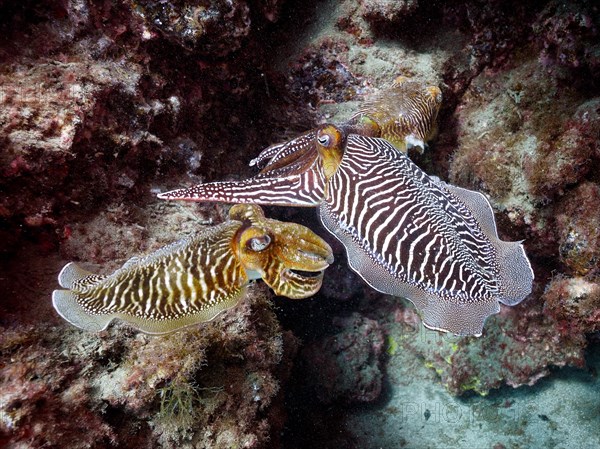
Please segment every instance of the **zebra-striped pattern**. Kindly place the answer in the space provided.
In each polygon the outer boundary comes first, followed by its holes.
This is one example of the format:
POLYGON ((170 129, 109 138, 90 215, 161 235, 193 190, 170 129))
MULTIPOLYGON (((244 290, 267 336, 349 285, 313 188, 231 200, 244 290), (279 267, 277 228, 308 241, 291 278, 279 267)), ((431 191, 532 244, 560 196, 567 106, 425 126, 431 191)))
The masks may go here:
POLYGON ((262 165, 270 158, 261 172, 252 179, 236 182, 216 182, 196 185, 191 187, 158 194, 159 198, 168 200, 207 201, 233 203, 243 203, 265 205, 298 206, 313 207, 318 205, 323 199, 326 179, 315 143, 316 133, 313 131, 286 143, 267 148, 254 160, 256 165, 262 165))
POLYGON ((239 295, 243 286, 247 281, 247 277, 239 262, 231 251, 231 240, 241 224, 234 222, 215 227, 191 239, 174 244, 117 271, 98 284, 75 283, 73 288, 77 291, 79 304, 90 314, 120 314, 132 316, 145 320, 162 321, 171 320, 196 314, 219 304, 232 297, 239 295))
POLYGON ((363 117, 368 117, 376 123, 380 129, 379 137, 385 138, 403 151, 410 146, 423 146, 432 136, 435 132, 437 115, 441 104, 442 98, 440 89, 434 86, 427 87, 420 83, 400 76, 390 88, 384 90, 372 99, 367 101, 351 119, 355 121, 363 117))
MULTIPOLYGON (((329 228, 333 222, 338 229, 329 229, 340 237, 343 243, 357 248, 372 259, 374 265, 384 267, 388 274, 399 281, 435 295, 442 300, 457 303, 467 303, 496 298, 499 294, 497 256, 493 246, 473 215, 456 197, 439 185, 385 140, 349 135, 344 158, 336 174, 330 181, 329 190, 331 194, 321 207, 321 214, 327 216, 323 223, 329 228)), ((390 293, 386 286, 376 283, 375 288, 390 293)), ((369 282, 369 272, 361 274, 369 282)))

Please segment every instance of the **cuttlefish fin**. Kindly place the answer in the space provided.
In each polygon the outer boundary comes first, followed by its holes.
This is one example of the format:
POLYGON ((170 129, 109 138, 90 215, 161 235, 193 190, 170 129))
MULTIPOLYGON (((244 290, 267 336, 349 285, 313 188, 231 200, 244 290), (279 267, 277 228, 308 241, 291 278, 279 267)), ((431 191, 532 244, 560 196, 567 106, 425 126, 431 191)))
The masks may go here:
POLYGON ((534 277, 534 273, 521 242, 512 242, 499 240, 492 207, 486 197, 481 193, 448 184, 436 178, 435 182, 455 195, 471 212, 477 221, 482 231, 488 238, 496 250, 499 270, 500 292, 500 302, 511 306, 519 303, 531 293, 534 277))
POLYGON ((340 226, 340 219, 333 213, 325 202, 319 207, 321 223, 345 246, 349 266, 369 285, 376 290, 388 294, 409 299, 418 310, 426 327, 431 329, 449 332, 459 335, 468 335, 481 336, 485 321, 488 316, 499 312, 499 306, 497 301, 483 301, 476 303, 465 303, 442 301, 437 292, 424 290, 412 284, 390 276, 389 272, 373 252, 358 237, 357 233, 352 229, 345 226, 340 226))
POLYGON ((69 290, 54 290, 52 296, 52 303, 57 313, 64 319, 73 325, 81 329, 92 332, 98 332, 107 328, 110 323, 114 318, 109 315, 93 315, 86 311, 78 302, 78 295, 75 291, 69 290))
MULTIPOLYGON (((92 331, 99 331, 105 329, 113 318, 106 319, 106 317, 89 315, 77 302, 78 298, 77 293, 71 290, 54 290, 52 296, 52 301, 55 309, 63 319, 80 328, 92 331)), ((59 274, 58 279, 60 286, 67 289, 92 287, 102 281, 107 276, 97 275, 92 273, 82 268, 72 261, 63 267, 59 274)))
MULTIPOLYGON (((96 332, 106 329, 113 320, 117 319, 127 322, 143 332, 151 334, 162 334, 172 332, 184 327, 209 321, 225 310, 235 306, 246 293, 246 276, 237 271, 230 245, 231 240, 240 224, 234 222, 208 229, 193 239, 186 239, 169 245, 147 256, 131 258, 119 269, 108 276, 95 275, 72 263, 66 264, 59 276, 60 285, 69 290, 55 290, 52 295, 53 306, 61 317, 75 326, 87 331, 96 332), (207 266, 199 270, 195 269, 195 257, 206 262, 207 266), (205 247, 203 241, 210 247, 208 254, 200 255, 196 253, 205 247), (229 282, 222 285, 221 273, 227 270, 232 271, 225 277, 229 282), (154 284, 150 279, 159 279, 154 284)), ((261 209, 255 206, 254 215, 259 214, 261 209)))
POLYGON ((59 285, 64 288, 71 289, 75 287, 81 288, 84 287, 89 287, 95 285, 102 280, 106 278, 106 276, 94 274, 82 268, 74 262, 71 262, 65 265, 59 274, 58 279, 59 285))
POLYGON ((122 312, 108 313, 104 312, 95 314, 85 309, 81 303, 82 298, 76 291, 68 290, 55 290, 52 295, 53 306, 59 315, 69 323, 83 330, 91 332, 97 332, 107 329, 113 320, 119 319, 135 327, 144 333, 156 335, 170 333, 189 326, 213 320, 216 316, 238 304, 241 298, 245 297, 247 290, 247 286, 242 286, 233 294, 221 299, 218 303, 208 308, 201 310, 194 314, 184 315, 177 318, 166 320, 153 320, 122 312))

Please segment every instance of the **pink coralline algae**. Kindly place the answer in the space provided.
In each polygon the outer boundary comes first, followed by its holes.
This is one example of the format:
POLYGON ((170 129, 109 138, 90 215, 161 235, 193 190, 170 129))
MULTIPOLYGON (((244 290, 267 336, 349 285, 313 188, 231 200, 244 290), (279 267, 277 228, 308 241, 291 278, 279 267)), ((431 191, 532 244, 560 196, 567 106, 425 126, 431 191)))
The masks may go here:
POLYGON ((549 139, 542 142, 538 149, 536 157, 527 156, 524 160, 524 168, 530 187, 531 194, 547 200, 565 193, 565 188, 584 179, 593 166, 595 160, 600 159, 600 143, 598 139, 600 135, 600 99, 595 98, 587 101, 579 106, 573 115, 557 129, 553 130, 547 129, 549 139))
POLYGON ((333 325, 339 332, 307 346, 303 349, 301 354, 307 382, 311 391, 321 403, 328 404, 335 402, 349 403, 356 402, 369 402, 377 399, 381 391, 382 385, 382 373, 380 369, 380 360, 384 345, 384 338, 382 329, 376 321, 355 313, 348 317, 334 319, 333 325))
POLYGON ((2 328, 0 340, 0 382, 2 386, 0 397, 0 443, 5 447, 16 447, 20 443, 26 442, 31 447, 40 447, 47 445, 54 447, 85 448, 114 443, 117 434, 91 406, 90 386, 86 380, 78 375, 82 367, 71 363, 68 356, 56 354, 54 346, 57 342, 58 335, 48 327, 39 327, 17 330, 2 328))
POLYGON ((600 185, 590 182, 584 182, 565 195, 558 205, 556 217, 559 259, 563 265, 565 273, 570 275, 594 277, 600 275, 600 235, 598 231, 600 227, 600 185))
POLYGON ((580 332, 559 333, 556 329, 558 325, 539 303, 534 305, 520 306, 515 310, 503 309, 500 314, 488 319, 483 337, 461 338, 449 335, 443 335, 423 329, 414 324, 414 319, 401 308, 393 314, 403 327, 397 339, 404 351, 410 351, 423 360, 426 365, 435 370, 442 383, 452 395, 461 395, 468 391, 486 395, 493 389, 506 385, 517 387, 524 385, 532 385, 550 373, 549 366, 576 366, 581 367, 585 365, 583 349, 585 338, 580 332))
POLYGON ((296 340, 291 334, 282 332, 269 306, 267 288, 258 288, 237 308, 205 326, 185 330, 163 338, 151 338, 123 326, 116 326, 98 335, 49 326, 15 329, 3 328, 0 339, 0 382, 3 386, 0 395, 0 442, 13 448, 26 442, 34 447, 98 448, 103 447, 179 447, 194 440, 196 447, 211 448, 231 447, 260 448, 282 427, 283 404, 279 395, 282 382, 289 375, 289 361, 295 352, 296 340), (55 348, 63 348, 63 353, 57 353, 55 348))
POLYGON ((584 277, 572 277, 558 276, 549 283, 543 296, 546 310, 556 321, 559 332, 563 335, 575 335, 583 333, 591 333, 600 331, 600 284, 597 277, 590 280, 584 277))
POLYGON ((88 119, 94 108, 99 107, 98 101, 100 97, 105 98, 115 91, 123 95, 128 88, 133 89, 139 79, 137 68, 133 65, 126 70, 120 70, 109 64, 97 63, 93 61, 75 62, 55 62, 44 66, 30 65, 15 66, 3 72, 0 79, 1 86, 0 97, 1 110, 0 123, 0 130, 6 141, 6 150, 2 153, 0 161, 3 167, 4 175, 7 179, 33 177, 36 181, 52 187, 61 184, 68 173, 64 163, 72 154, 72 149, 77 140, 82 138, 81 131, 85 129, 88 119), (36 160, 36 154, 47 152, 43 173, 36 160))
POLYGON ((343 55, 349 51, 346 43, 326 40, 317 48, 312 48, 306 51, 302 56, 292 67, 292 75, 289 88, 294 95, 313 106, 317 106, 321 103, 334 102, 343 102, 353 98, 361 91, 361 80, 350 71, 343 55))

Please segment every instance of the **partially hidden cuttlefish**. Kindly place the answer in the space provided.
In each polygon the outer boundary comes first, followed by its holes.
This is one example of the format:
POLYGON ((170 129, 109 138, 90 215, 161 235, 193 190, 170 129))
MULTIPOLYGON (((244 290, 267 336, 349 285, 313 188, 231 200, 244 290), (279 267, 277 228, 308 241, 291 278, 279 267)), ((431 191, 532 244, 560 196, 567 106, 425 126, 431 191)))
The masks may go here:
POLYGON ((321 222, 346 247, 349 265, 371 286, 381 292, 407 298, 418 308, 427 327, 463 335, 481 335, 485 318, 500 311, 499 303, 514 305, 521 301, 532 291, 533 272, 521 242, 506 242, 499 239, 491 206, 483 194, 448 184, 434 177, 430 177, 385 139, 355 134, 334 125, 325 125, 285 143, 266 148, 253 162, 264 169, 254 178, 237 182, 215 182, 159 194, 160 198, 170 200, 213 201, 288 206, 318 206, 321 222))
POLYGON ((392 84, 365 101, 356 113, 342 127, 364 136, 381 137, 386 139, 402 152, 406 152, 409 148, 416 147, 422 151, 427 146, 427 142, 437 134, 437 117, 442 101, 442 92, 437 86, 428 86, 418 81, 401 75, 395 79, 392 84))
POLYGON ((55 290, 52 295, 54 308, 65 320, 82 329, 90 331, 102 331, 115 319, 120 319, 149 334, 163 334, 194 324, 209 321, 221 312, 236 305, 244 295, 250 280, 262 278, 278 295, 296 299, 312 296, 321 288, 324 270, 333 262, 332 250, 329 245, 309 229, 301 225, 265 218, 261 208, 255 205, 236 205, 231 208, 228 221, 200 232, 194 236, 167 246, 145 257, 131 259, 111 275, 95 275, 72 263, 67 264, 60 273, 58 279, 61 286, 68 290, 55 290))

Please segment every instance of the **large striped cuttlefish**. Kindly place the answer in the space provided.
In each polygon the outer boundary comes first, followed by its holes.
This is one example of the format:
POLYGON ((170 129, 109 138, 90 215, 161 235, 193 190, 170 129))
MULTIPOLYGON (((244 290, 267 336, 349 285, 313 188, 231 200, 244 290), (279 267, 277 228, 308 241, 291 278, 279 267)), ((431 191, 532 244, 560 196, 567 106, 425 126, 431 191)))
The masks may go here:
POLYGON ((481 193, 450 185, 435 177, 430 177, 388 141, 382 138, 355 134, 352 127, 325 125, 286 142, 267 148, 252 163, 265 168, 253 178, 237 182, 214 182, 160 194, 159 198, 171 200, 211 201, 287 206, 317 206, 322 224, 345 246, 350 266, 373 288, 384 293, 409 299, 418 309, 426 327, 462 335, 480 335, 487 317, 500 311, 499 303, 515 306, 531 292, 534 274, 521 243, 499 240, 491 205, 481 193))
POLYGON ((161 334, 175 331, 186 326, 209 321, 223 311, 236 305, 244 296, 250 280, 261 278, 279 295, 295 299, 305 298, 314 294, 321 288, 324 270, 333 262, 332 250, 329 245, 309 229, 301 225, 266 218, 258 205, 234 205, 230 211, 228 221, 200 232, 193 236, 165 247, 145 257, 131 259, 111 275, 98 275, 90 273, 71 262, 64 267, 58 276, 59 284, 66 290, 55 290, 52 295, 54 308, 65 320, 82 329, 90 331, 102 331, 115 319, 120 319, 149 334, 161 334))

